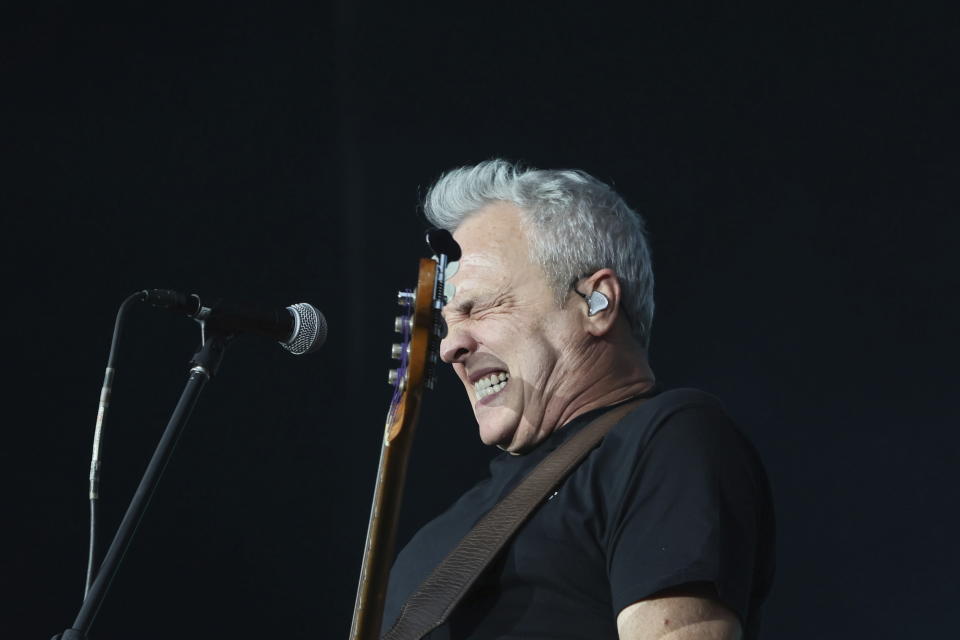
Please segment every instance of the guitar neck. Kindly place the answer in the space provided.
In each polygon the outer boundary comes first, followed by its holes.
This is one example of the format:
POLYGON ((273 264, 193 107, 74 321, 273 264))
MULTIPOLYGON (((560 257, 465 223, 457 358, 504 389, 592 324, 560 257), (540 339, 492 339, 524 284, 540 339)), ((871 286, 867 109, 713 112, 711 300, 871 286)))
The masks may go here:
POLYGON ((438 341, 434 300, 437 266, 432 260, 421 259, 416 294, 400 294, 401 304, 408 305, 412 315, 399 317, 397 325, 405 340, 397 351, 402 363, 395 380, 395 396, 388 413, 379 463, 350 635, 350 640, 377 640, 380 634, 389 573, 393 559, 396 528, 399 516, 409 456, 420 408, 423 389, 430 376, 430 364, 435 356, 438 341))
MULTIPOLYGON (((412 429, 404 429, 391 442, 387 433, 382 447, 364 551, 362 566, 350 635, 350 640, 377 640, 380 635, 387 584, 394 553, 397 522, 399 517, 412 439, 412 429)), ((419 398, 408 404, 407 410, 412 413, 411 418, 415 422, 419 409, 419 398)))

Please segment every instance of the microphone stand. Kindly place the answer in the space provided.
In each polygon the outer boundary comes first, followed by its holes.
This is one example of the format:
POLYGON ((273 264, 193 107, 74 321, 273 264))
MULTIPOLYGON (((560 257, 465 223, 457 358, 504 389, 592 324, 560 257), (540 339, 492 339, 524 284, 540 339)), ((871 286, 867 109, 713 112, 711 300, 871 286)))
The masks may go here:
POLYGON ((146 470, 111 543, 96 577, 87 594, 72 627, 54 636, 52 640, 86 640, 88 631, 102 603, 140 522, 145 512, 178 440, 206 383, 215 375, 221 363, 225 350, 233 336, 229 333, 212 330, 202 324, 202 345, 190 362, 190 374, 185 387, 146 470))

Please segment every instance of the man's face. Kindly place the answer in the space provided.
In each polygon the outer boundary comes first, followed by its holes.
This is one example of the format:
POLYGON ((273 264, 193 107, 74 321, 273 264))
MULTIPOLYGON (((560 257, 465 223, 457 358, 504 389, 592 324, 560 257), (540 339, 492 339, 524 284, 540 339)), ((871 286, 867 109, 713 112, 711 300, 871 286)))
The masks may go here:
POLYGON ((454 234, 463 251, 458 270, 450 280, 456 287, 455 295, 443 310, 449 332, 441 344, 441 357, 452 365, 465 387, 477 420, 482 441, 516 453, 528 449, 550 435, 571 392, 579 382, 573 356, 584 337, 575 304, 560 308, 541 268, 530 260, 528 244, 518 208, 511 203, 495 203, 485 207, 467 219, 454 234))

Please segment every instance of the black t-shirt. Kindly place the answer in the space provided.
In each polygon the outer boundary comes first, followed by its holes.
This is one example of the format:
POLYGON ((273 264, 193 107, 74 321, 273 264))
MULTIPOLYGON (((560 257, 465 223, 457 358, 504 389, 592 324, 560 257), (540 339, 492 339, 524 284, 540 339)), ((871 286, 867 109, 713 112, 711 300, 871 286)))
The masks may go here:
MULTIPOLYGON (((666 391, 651 398, 617 424, 522 528, 442 628, 427 636, 432 639, 552 639, 617 638, 616 617, 625 607, 669 587, 695 582, 711 582, 719 600, 740 617, 746 639, 758 636, 759 607, 771 585, 774 563, 774 518, 768 482, 758 456, 712 396, 692 389, 666 391)), ((439 516, 421 529, 398 556, 391 573, 384 618, 384 631, 392 626, 408 596, 484 514, 548 454, 604 411, 600 409, 577 417, 525 456, 501 454, 490 463, 490 474, 439 516)))

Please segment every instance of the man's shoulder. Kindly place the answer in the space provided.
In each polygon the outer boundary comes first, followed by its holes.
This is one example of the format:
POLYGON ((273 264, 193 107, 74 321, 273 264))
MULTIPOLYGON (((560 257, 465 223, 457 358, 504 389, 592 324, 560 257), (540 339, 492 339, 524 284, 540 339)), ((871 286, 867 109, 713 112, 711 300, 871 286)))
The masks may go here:
POLYGON ((666 423, 677 414, 683 412, 695 412, 701 416, 701 422, 729 422, 724 406, 716 396, 695 388, 678 388, 662 391, 647 399, 623 418, 612 430, 611 435, 627 435, 628 433, 645 441, 651 437, 666 423))
POLYGON ((662 410, 678 410, 683 408, 700 406, 723 409, 721 401, 715 396, 702 390, 694 388, 675 388, 661 391, 647 400, 644 405, 662 410))
POLYGON ((640 457, 654 450, 673 458, 694 459, 715 456, 726 456, 733 450, 741 451, 746 455, 752 455, 752 446, 728 414, 721 401, 715 396, 701 390, 690 388, 679 388, 664 391, 648 399, 626 416, 610 430, 599 448, 598 453, 603 465, 621 466, 635 463, 640 457))

